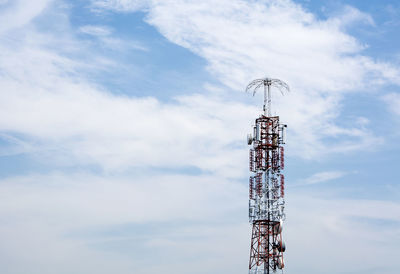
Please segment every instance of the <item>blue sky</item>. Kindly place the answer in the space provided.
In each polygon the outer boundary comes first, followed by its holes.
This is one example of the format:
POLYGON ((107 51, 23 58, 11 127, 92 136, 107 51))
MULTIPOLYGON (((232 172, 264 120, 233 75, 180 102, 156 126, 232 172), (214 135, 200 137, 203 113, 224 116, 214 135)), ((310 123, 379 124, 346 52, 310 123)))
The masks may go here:
POLYGON ((267 76, 283 80, 290 85, 292 91, 284 96, 273 95, 274 110, 288 126, 285 165, 287 216, 284 231, 287 249, 285 256, 287 273, 399 273, 400 185, 396 172, 399 160, 400 98, 400 4, 396 1, 264 1, 222 0, 218 1, 156 0, 140 1, 122 0, 63 1, 59 0, 0 0, 0 105, 0 272, 5 274, 28 273, 136 273, 140 274, 165 273, 247 273, 251 229, 247 216, 248 150, 245 137, 261 110, 262 98, 243 93, 250 80, 267 76))

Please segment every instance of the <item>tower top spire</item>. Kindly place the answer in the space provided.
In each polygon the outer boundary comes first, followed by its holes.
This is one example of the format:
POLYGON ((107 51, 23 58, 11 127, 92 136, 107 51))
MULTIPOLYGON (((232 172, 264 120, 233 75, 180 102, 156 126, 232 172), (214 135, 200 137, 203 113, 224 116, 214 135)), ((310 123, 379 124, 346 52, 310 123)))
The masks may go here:
POLYGON ((246 92, 252 92, 254 97, 255 93, 256 95, 257 90, 261 88, 263 85, 264 89, 264 102, 263 107, 264 115, 268 117, 272 116, 271 115, 271 87, 275 87, 280 91, 283 96, 285 92, 289 92, 290 90, 289 86, 284 82, 278 79, 266 78, 262 78, 264 79, 256 79, 249 83, 247 87, 246 88, 246 92))

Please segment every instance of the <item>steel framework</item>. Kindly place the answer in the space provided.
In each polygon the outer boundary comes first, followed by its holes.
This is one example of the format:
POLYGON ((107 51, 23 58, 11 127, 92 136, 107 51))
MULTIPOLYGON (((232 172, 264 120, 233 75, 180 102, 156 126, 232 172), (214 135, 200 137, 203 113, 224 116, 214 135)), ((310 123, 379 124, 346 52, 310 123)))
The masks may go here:
POLYGON ((284 265, 283 255, 285 251, 285 245, 282 238, 282 226, 285 219, 284 207, 285 205, 284 194, 285 196, 284 177, 282 171, 284 167, 284 136, 286 125, 279 123, 279 116, 271 116, 271 87, 276 87, 282 92, 290 90, 287 84, 277 79, 264 78, 252 81, 247 87, 245 91, 252 91, 254 95, 259 88, 264 87, 264 97, 263 114, 255 120, 255 124, 253 127, 253 133, 248 135, 248 144, 252 146, 249 152, 249 168, 252 173, 249 179, 249 220, 252 225, 252 231, 249 266, 249 274, 268 274, 272 272, 276 272, 278 269, 283 271, 284 265))

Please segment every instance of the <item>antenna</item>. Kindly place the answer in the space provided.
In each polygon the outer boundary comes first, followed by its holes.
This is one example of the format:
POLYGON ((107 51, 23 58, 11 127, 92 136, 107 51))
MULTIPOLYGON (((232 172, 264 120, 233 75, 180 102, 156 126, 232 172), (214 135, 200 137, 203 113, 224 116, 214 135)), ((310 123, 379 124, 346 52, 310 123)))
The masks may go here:
POLYGON ((270 117, 271 115, 271 86, 275 87, 280 91, 283 96, 285 91, 289 92, 290 90, 289 86, 284 82, 278 79, 265 78, 263 79, 257 79, 250 82, 246 88, 246 92, 252 91, 253 95, 253 97, 256 93, 256 92, 260 87, 264 86, 264 102, 263 107, 264 115, 270 117))
POLYGON ((249 266, 249 274, 267 274, 274 273, 278 270, 283 273, 284 263, 284 254, 286 247, 283 241, 282 229, 285 218, 284 208, 285 207, 284 149, 284 132, 286 125, 280 123, 279 116, 271 116, 271 86, 276 88, 283 94, 289 90, 289 86, 281 80, 275 79, 265 78, 252 81, 246 88, 246 92, 252 91, 253 95, 263 86, 264 94, 263 114, 256 118, 253 128, 253 137, 250 133, 247 138, 248 145, 252 146, 249 151, 249 167, 251 174, 249 178, 249 221, 252 225, 252 231, 249 266))

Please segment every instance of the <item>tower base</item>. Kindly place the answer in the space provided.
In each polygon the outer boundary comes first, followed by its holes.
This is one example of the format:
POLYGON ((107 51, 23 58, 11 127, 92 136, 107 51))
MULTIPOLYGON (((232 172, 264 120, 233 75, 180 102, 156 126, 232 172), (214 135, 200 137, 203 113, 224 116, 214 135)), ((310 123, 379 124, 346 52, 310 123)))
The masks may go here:
POLYGON ((281 223, 277 221, 263 220, 254 220, 252 226, 252 231, 250 255, 249 266, 249 274, 265 274, 274 273, 284 267, 283 260, 283 253, 286 249, 282 240, 281 229, 281 223))

